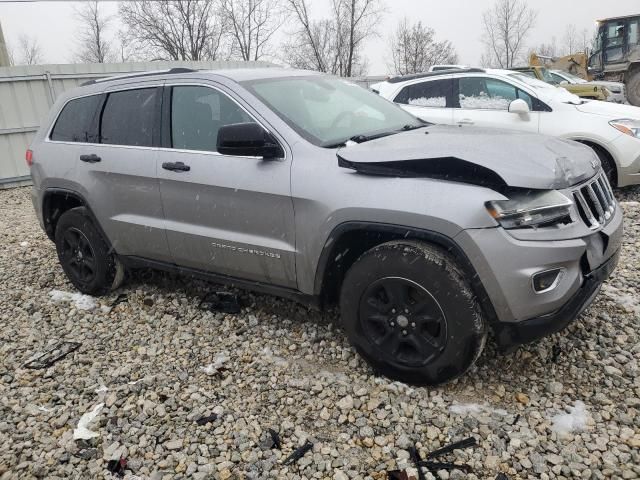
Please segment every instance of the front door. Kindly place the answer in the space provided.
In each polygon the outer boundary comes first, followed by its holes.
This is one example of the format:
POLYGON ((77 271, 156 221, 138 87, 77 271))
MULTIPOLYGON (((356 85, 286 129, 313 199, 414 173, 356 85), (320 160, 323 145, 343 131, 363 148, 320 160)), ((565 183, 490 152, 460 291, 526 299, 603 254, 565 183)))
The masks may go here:
POLYGON ((218 87, 197 85, 175 85, 165 87, 163 107, 163 145, 158 158, 158 172, 168 240, 173 260, 178 265, 238 278, 289 287, 296 287, 295 266, 295 240, 294 217, 290 188, 290 155, 283 159, 265 160, 260 158, 228 156, 217 153, 216 145, 218 129, 224 125, 257 121, 242 106, 218 87))
POLYGON ((530 95, 510 83, 489 77, 476 76, 458 78, 454 87, 457 104, 453 110, 453 123, 462 126, 472 126, 508 129, 520 131, 538 132, 539 126, 539 113, 534 111, 534 101, 530 95), (509 104, 516 99, 521 99, 527 102, 531 111, 527 114, 518 114, 509 112, 509 104))

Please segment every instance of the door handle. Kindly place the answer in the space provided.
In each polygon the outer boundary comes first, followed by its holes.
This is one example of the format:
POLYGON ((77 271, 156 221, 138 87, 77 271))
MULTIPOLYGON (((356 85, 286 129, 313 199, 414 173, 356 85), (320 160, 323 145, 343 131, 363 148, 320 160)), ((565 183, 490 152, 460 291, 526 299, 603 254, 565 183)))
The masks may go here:
POLYGON ((182 162, 166 162, 162 164, 162 168, 166 170, 177 172, 183 172, 190 171, 190 166, 187 165, 182 162))
POLYGON ((459 121, 456 123, 459 125, 473 125, 476 123, 470 119, 463 119, 459 121))
POLYGON ((95 154, 84 154, 79 157, 81 161, 89 163, 96 163, 101 161, 101 157, 100 157, 95 154))

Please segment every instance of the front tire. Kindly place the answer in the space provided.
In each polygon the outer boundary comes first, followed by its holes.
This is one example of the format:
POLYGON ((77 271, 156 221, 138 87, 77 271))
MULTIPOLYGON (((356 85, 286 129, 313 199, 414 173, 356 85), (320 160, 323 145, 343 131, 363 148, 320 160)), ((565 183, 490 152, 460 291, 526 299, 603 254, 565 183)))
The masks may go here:
POLYGON ((104 295, 121 283, 124 276, 124 269, 113 253, 111 253, 108 246, 94 224, 85 207, 78 207, 69 210, 62 215, 57 223, 55 233, 55 242, 59 261, 70 282, 82 293, 90 295, 104 295))
POLYGON ((341 291, 341 317, 349 340, 356 349, 375 370, 392 379, 415 385, 436 385, 450 381, 465 373, 475 362, 481 353, 486 340, 487 328, 478 303, 467 281, 453 258, 443 250, 425 243, 410 241, 395 241, 380 245, 363 254, 346 274, 341 291))

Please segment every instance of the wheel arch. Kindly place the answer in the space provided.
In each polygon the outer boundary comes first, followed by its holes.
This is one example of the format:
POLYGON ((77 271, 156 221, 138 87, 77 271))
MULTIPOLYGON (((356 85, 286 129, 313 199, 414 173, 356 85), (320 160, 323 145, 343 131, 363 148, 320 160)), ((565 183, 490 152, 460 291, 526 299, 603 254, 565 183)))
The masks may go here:
POLYGON ((336 226, 329 236, 321 253, 316 271, 314 285, 314 296, 318 299, 322 308, 336 303, 344 275, 363 253, 378 245, 395 240, 416 240, 431 244, 446 250, 457 261, 459 266, 467 277, 474 293, 478 299, 489 323, 493 323, 497 318, 493 305, 472 264, 460 246, 451 238, 440 233, 424 229, 398 225, 368 222, 346 222, 336 226))
POLYGON ((610 162, 614 170, 614 177, 616 180, 616 184, 611 187, 617 187, 619 180, 619 173, 617 164, 613 156, 608 149, 599 142, 589 139, 579 138, 575 138, 574 140, 587 146, 593 149, 594 151, 602 153, 610 162))

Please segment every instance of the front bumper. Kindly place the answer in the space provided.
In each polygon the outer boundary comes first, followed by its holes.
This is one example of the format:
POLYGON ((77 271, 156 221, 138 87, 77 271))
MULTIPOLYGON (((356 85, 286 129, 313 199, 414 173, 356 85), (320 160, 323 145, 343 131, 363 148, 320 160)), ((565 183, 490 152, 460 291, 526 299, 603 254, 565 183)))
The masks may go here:
POLYGON ((589 297, 584 291, 591 273, 597 271, 615 257, 622 243, 623 225, 622 209, 617 206, 613 215, 604 226, 596 230, 589 230, 584 223, 577 222, 565 230, 561 229, 545 231, 508 232, 501 228, 470 229, 461 232, 454 238, 471 263, 484 290, 480 299, 485 305, 485 311, 494 325, 524 322, 553 315, 562 311, 566 312, 568 304, 576 297, 589 297), (563 275, 553 288, 543 292, 535 292, 531 279, 538 273, 561 268, 563 275))
POLYGON ((565 305, 555 312, 535 318, 515 323, 499 323, 493 326, 498 345, 503 348, 510 348, 535 341, 563 330, 591 304, 599 292, 602 284, 614 270, 619 260, 620 249, 609 260, 599 267, 585 276, 581 287, 565 305))

